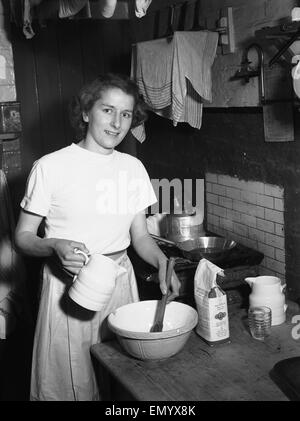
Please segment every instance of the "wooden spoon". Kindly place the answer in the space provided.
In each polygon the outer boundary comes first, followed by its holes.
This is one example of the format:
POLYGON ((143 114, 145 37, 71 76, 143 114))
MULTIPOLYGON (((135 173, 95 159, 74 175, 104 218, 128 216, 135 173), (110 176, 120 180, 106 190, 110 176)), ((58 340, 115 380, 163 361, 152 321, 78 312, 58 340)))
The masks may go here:
POLYGON ((169 290, 171 283, 172 274, 175 262, 175 258, 171 257, 168 261, 167 265, 166 276, 166 283, 167 291, 165 295, 158 301, 154 321, 154 323, 150 330, 150 332, 161 332, 163 328, 163 321, 168 295, 169 290))

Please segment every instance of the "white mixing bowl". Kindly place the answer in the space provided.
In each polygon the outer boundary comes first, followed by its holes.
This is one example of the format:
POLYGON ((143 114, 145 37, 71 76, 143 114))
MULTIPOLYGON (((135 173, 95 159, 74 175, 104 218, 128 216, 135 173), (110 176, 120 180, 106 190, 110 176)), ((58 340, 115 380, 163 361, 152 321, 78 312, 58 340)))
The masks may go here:
POLYGON ((120 344, 131 356, 143 360, 163 359, 176 354, 184 347, 193 329, 196 325, 198 321, 198 312, 192 307, 185 304, 173 301, 166 306, 163 325, 163 330, 160 332, 150 332, 154 319, 157 304, 157 300, 147 300, 129 304, 120 307, 108 316, 108 324, 111 330, 115 333, 120 344))

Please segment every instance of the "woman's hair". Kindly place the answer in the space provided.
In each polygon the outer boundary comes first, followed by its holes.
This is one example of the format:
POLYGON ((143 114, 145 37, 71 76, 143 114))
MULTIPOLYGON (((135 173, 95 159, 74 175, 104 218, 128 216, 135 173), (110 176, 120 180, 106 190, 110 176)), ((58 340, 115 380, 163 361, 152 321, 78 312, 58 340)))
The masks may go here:
POLYGON ((135 82, 127 76, 119 74, 107 73, 109 74, 101 75, 91 82, 83 86, 78 95, 72 98, 69 109, 70 113, 70 119, 72 127, 75 129, 75 135, 77 140, 80 140, 84 138, 86 134, 88 125, 83 119, 83 113, 88 113, 92 108, 97 100, 99 100, 104 92, 111 88, 119 88, 125 93, 132 96, 134 100, 133 119, 132 117, 131 129, 139 125, 147 119, 147 107, 140 94, 139 93, 138 88, 135 82))

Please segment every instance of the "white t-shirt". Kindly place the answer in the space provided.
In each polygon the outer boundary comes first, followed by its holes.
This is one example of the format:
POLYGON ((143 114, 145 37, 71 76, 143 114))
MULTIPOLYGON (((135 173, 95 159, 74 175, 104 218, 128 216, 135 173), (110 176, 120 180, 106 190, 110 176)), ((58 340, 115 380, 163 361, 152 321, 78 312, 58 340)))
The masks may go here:
POLYGON ((129 230, 134 216, 139 212, 154 204, 157 200, 148 175, 141 161, 130 155, 116 151, 108 155, 100 154, 86 150, 74 144, 44 156, 35 162, 28 178, 25 195, 20 206, 25 210, 45 217, 45 238, 59 238, 83 242, 91 253, 109 253, 125 249, 130 245, 130 235, 129 230))

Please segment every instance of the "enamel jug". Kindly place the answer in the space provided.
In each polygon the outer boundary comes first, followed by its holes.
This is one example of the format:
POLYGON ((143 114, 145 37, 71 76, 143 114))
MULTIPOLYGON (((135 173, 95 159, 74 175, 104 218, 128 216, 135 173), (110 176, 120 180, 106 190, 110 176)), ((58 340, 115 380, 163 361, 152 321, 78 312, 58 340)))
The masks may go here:
POLYGON ((252 290, 251 294, 249 296, 249 307, 260 306, 266 306, 271 308, 272 312, 272 326, 281 324, 285 322, 286 318, 286 312, 287 306, 285 303, 285 295, 283 291, 287 284, 281 284, 280 278, 272 276, 260 276, 256 277, 249 277, 244 279, 248 283, 252 290))

